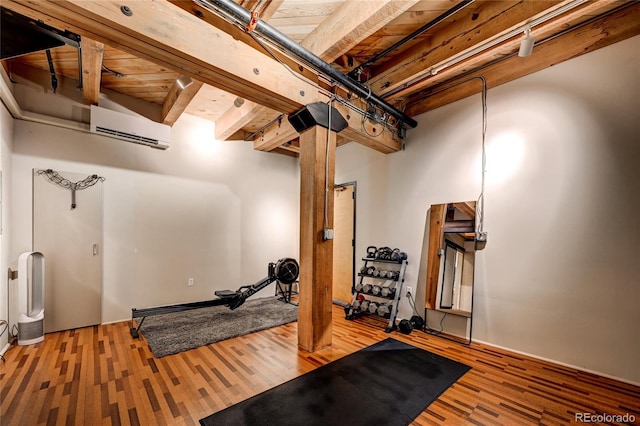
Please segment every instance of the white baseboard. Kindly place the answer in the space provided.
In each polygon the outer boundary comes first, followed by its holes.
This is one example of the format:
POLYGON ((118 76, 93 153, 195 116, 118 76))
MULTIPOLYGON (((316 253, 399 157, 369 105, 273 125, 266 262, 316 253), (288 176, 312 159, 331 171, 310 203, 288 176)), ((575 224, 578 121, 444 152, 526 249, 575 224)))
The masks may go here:
POLYGON ((480 340, 474 338, 472 341, 488 346, 498 348, 507 351, 544 361, 558 365, 578 370, 583 372, 600 376, 636 386, 640 386, 640 382, 634 382, 630 380, 616 376, 592 370, 566 363, 521 351, 516 350, 480 340))
POLYGON ((101 325, 105 325, 118 323, 123 322, 127 322, 131 321, 131 318, 126 318, 128 319, 123 319, 110 321, 106 322, 102 322, 101 325))

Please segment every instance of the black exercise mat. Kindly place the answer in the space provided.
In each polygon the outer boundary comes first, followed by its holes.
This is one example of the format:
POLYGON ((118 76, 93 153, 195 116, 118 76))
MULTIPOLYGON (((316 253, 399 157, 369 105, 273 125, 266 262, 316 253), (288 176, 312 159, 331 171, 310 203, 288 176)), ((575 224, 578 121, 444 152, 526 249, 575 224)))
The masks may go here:
POLYGON ((393 339, 388 338, 382 341, 220 411, 200 420, 203 426, 216 425, 266 425, 273 426, 288 425, 357 426, 408 425, 444 391, 470 369, 468 366, 393 339))

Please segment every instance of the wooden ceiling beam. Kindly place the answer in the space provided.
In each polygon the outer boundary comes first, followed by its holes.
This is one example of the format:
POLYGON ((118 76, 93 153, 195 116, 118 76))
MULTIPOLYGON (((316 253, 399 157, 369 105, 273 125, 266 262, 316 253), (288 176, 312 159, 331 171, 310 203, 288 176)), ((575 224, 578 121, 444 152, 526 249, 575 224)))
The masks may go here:
MULTIPOLYGON (((232 106, 216 120, 215 138, 219 140, 227 140, 258 117, 268 114, 273 109, 247 99, 243 99, 243 103, 240 107, 232 106)), ((182 0, 169 0, 170 2, 211 25, 229 34, 235 39, 239 40, 254 48, 257 53, 266 54, 263 48, 246 32, 207 9, 195 3, 182 0)), ((261 20, 268 21, 281 5, 284 0, 247 0, 240 3, 244 7, 250 10, 257 9, 261 20)), ((290 58, 273 49, 273 53, 291 69, 299 72, 307 78, 318 78, 305 67, 301 67, 290 58)), ((278 111, 273 111, 273 117, 277 117, 278 111)))
MULTIPOLYGON (((398 152, 402 147, 402 141, 396 134, 387 129, 383 129, 381 125, 364 122, 359 114, 336 102, 334 106, 348 123, 348 127, 338 134, 341 140, 347 139, 359 143, 383 153, 398 152)), ((262 132, 256 135, 254 142, 254 150, 270 151, 294 139, 299 138, 300 134, 295 130, 286 117, 282 117, 282 119, 273 123, 262 132)))
POLYGON ((203 85, 203 83, 192 79, 190 84, 182 89, 176 80, 172 86, 164 100, 161 112, 161 122, 170 126, 174 124, 182 114, 203 85))
MULTIPOLYGON (((217 29, 231 36, 234 40, 239 41, 254 49, 252 54, 259 54, 271 59, 276 56, 278 60, 289 67, 292 71, 297 72, 308 79, 317 80, 317 74, 308 68, 301 65, 288 56, 277 49, 271 48, 268 53, 264 47, 253 38, 251 34, 238 26, 229 22, 206 8, 192 1, 178 0, 165 0, 183 10, 195 18, 200 22, 205 22, 217 29)), ((275 12, 269 5, 268 13, 263 20, 275 12)), ((231 51, 224 51, 235 55, 239 52, 231 51)), ((255 62, 250 59, 245 59, 250 63, 255 62)), ((231 60, 240 58, 230 57, 231 60)), ((278 5, 277 1, 274 5, 278 5)))
POLYGON ((250 101, 243 100, 242 104, 239 106, 234 105, 223 113, 215 122, 216 126, 215 135, 217 140, 228 140, 239 130, 246 126, 246 125, 269 111, 274 111, 250 101))
MULTIPOLYGON (((414 83, 408 88, 397 91, 389 98, 398 100, 410 93, 415 93, 426 87, 430 87, 443 81, 449 80, 458 75, 465 74, 469 71, 501 59, 518 52, 522 36, 518 36, 510 39, 493 48, 481 52, 468 59, 452 65, 434 75, 430 75, 414 83)), ((614 0, 602 0, 598 2, 588 2, 581 7, 568 12, 553 20, 537 25, 532 32, 538 41, 555 35, 563 30, 609 11, 623 4, 614 0)))
POLYGON ((282 119, 273 123, 272 125, 268 127, 258 134, 256 136, 253 142, 254 146, 254 149, 264 151, 270 151, 290 141, 299 137, 299 133, 295 130, 286 117, 282 117, 282 119))
MULTIPOLYGON (((338 134, 343 138, 346 138, 383 153, 389 153, 396 152, 402 149, 402 140, 397 134, 377 123, 373 123, 363 119, 361 115, 341 104, 334 102, 334 106, 347 121, 348 127, 338 134)), ((366 108, 362 101, 361 106, 366 108)), ((353 103, 359 103, 357 100, 353 103)))
POLYGON ((292 157, 298 157, 299 155, 299 148, 297 148, 297 151, 287 149, 284 147, 279 147, 269 152, 276 153, 292 157))
POLYGON ((87 37, 82 37, 81 42, 82 83, 83 101, 85 105, 98 105, 101 83, 102 65, 104 54, 104 44, 91 39, 87 37))
POLYGON ((77 0, 32 2, 27 0, 4 0, 2 6, 43 22, 60 29, 65 29, 107 44, 226 91, 276 110, 290 113, 309 103, 317 100, 317 88, 293 76, 276 61, 265 55, 256 55, 256 50, 227 34, 166 1, 138 0, 113 1, 107 0, 96 2, 77 0), (120 6, 129 8, 131 16, 124 15, 120 6), (223 56, 218 52, 227 52, 223 56))
MULTIPOLYGON (((488 87, 494 87, 536 72, 565 61, 640 34, 640 3, 630 3, 627 7, 623 9, 546 42, 536 45, 531 56, 523 58, 513 54, 474 73, 485 77, 488 87)), ((475 94, 481 91, 481 83, 473 81, 442 92, 435 96, 429 96, 429 92, 439 90, 441 86, 435 86, 430 90, 425 89, 423 94, 419 94, 415 99, 409 98, 406 113, 412 117, 428 111, 475 94)), ((461 79, 455 79, 456 73, 473 71, 469 64, 461 64, 458 70, 452 70, 448 80, 443 80, 446 86, 454 84, 461 79)))
MULTIPOLYGON (((301 45, 327 62, 331 62, 415 4, 416 0, 374 0, 365 2, 346 1, 302 41, 301 45)), ((227 138, 238 130, 246 126, 258 115, 264 113, 264 109, 251 102, 245 102, 241 108, 232 108, 226 111, 216 122, 216 138, 227 138)), ((283 136, 290 133, 275 132, 276 141, 258 144, 256 148, 262 150, 266 147, 275 148, 283 136)), ((351 134, 355 134, 358 140, 366 140, 368 136, 360 131, 351 130, 351 134)), ((278 115, 274 114, 273 119, 278 115)))
POLYGON ((432 66, 439 64, 453 56, 470 50, 506 32, 523 25, 533 17, 558 6, 559 0, 552 1, 521 1, 517 2, 493 1, 484 2, 474 12, 475 20, 470 16, 466 19, 458 19, 451 24, 434 32, 430 38, 419 44, 388 62, 381 68, 374 70, 375 75, 369 82, 374 93, 383 95, 401 87, 428 73, 432 66))
POLYGON ((355 46, 417 3, 419 0, 369 0, 367 1, 345 1, 326 19, 319 25, 302 41, 301 45, 330 63, 350 50, 355 46))

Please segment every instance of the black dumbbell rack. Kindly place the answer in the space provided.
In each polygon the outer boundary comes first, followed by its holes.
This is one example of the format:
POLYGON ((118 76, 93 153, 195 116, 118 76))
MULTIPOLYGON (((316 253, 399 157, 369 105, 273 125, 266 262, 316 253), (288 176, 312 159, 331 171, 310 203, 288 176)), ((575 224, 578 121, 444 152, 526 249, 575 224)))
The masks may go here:
POLYGON ((404 284, 404 277, 408 259, 384 259, 369 255, 362 258, 363 266, 358 274, 359 278, 353 289, 353 296, 352 303, 345 308, 346 319, 351 320, 365 315, 385 321, 386 325, 385 332, 389 333, 397 328, 396 319, 398 312, 398 306, 402 296, 404 284), (377 309, 373 311, 369 309, 372 302, 378 307, 384 304, 389 311, 383 314, 377 309))

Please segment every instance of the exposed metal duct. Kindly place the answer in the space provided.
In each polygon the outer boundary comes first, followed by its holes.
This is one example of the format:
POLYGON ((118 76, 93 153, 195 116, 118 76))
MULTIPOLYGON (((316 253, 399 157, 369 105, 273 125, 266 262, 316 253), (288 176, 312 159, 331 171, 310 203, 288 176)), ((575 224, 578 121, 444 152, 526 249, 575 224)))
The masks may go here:
MULTIPOLYGON (((310 51, 287 37, 276 29, 260 19, 256 19, 253 31, 276 45, 285 51, 294 55, 305 62, 313 69, 338 83, 347 89, 413 128, 417 127, 417 122, 376 95, 368 88, 344 74, 310 51)), ((230 16, 248 26, 252 21, 251 12, 231 0, 194 0, 194 2, 208 9, 230 16)))

